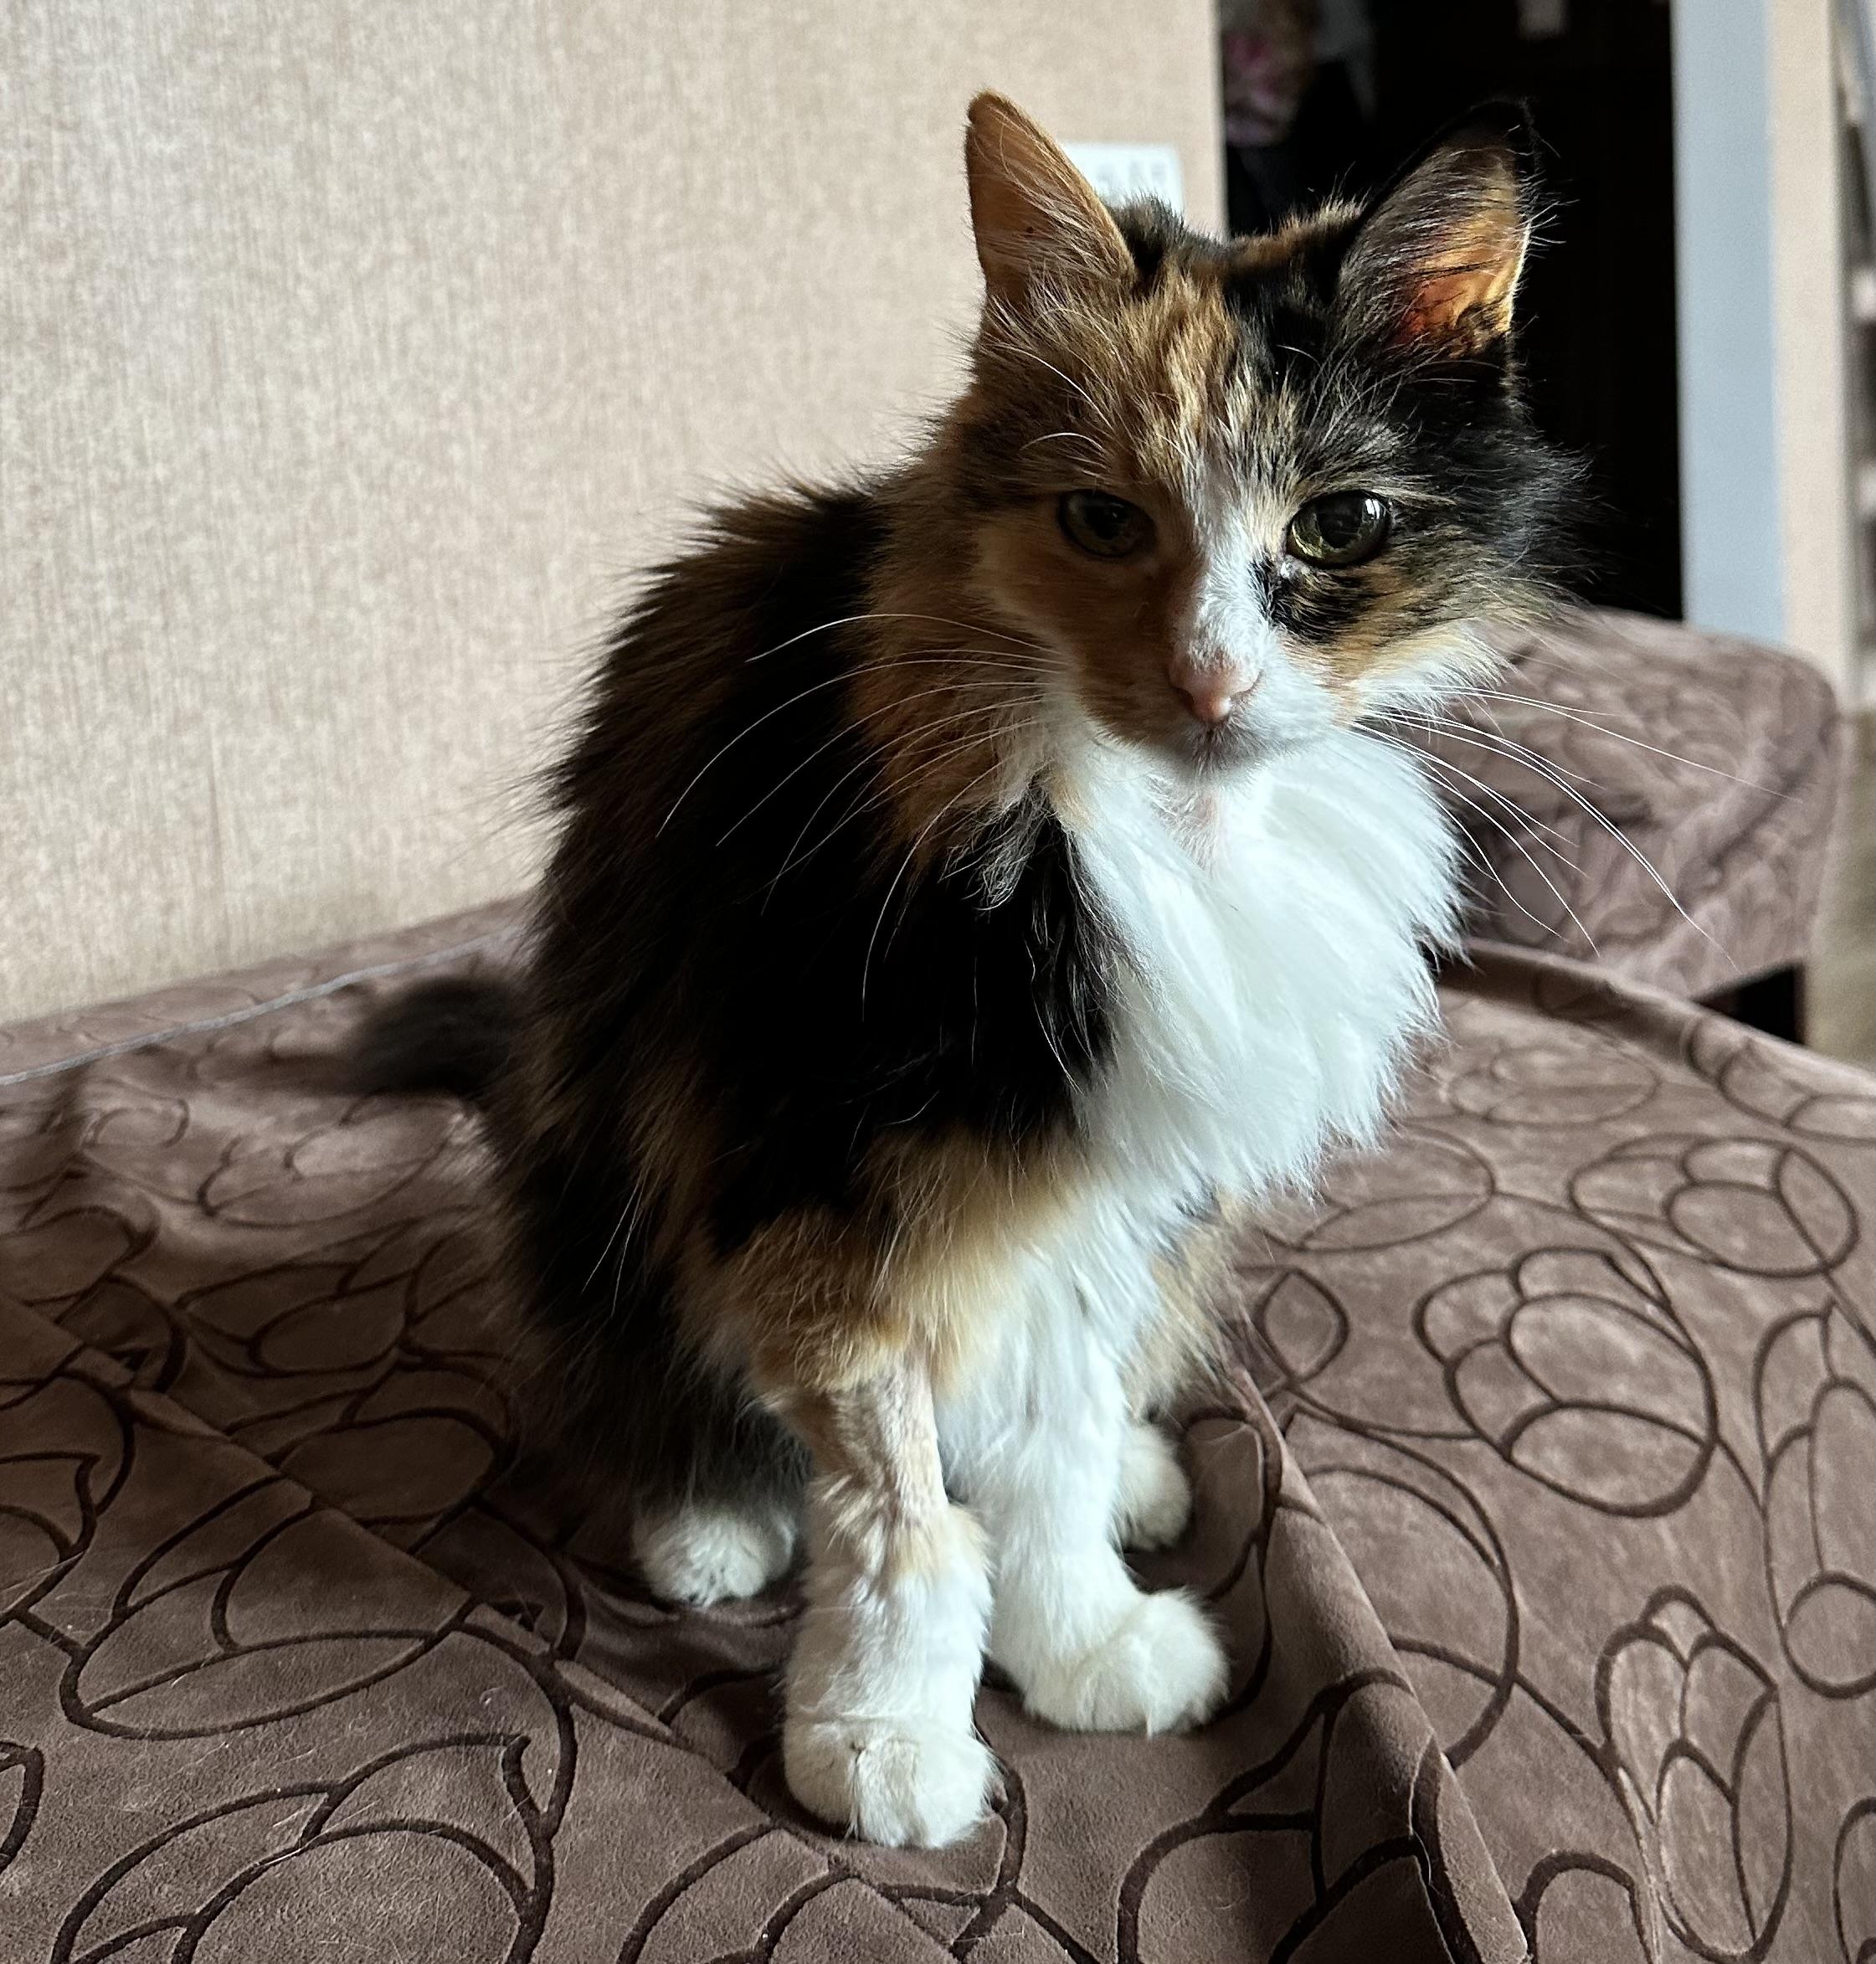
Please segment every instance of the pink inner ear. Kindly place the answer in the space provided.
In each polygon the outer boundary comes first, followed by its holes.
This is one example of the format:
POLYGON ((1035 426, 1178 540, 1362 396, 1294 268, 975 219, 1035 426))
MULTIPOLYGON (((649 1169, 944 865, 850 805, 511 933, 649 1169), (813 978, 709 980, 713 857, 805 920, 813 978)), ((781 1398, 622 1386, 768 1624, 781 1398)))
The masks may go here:
POLYGON ((1515 197, 1507 193, 1448 229, 1442 238, 1439 258, 1414 269, 1408 280, 1400 330, 1402 342, 1439 341, 1478 346, 1504 334, 1510 327, 1513 301, 1524 256, 1524 231, 1515 197))

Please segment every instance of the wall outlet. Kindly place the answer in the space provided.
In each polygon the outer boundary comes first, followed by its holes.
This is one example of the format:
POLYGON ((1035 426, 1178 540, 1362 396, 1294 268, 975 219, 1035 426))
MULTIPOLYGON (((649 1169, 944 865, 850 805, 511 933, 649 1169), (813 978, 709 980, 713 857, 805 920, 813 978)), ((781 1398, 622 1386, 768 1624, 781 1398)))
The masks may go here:
POLYGON ((1158 198, 1176 213, 1183 211, 1183 186, 1178 151, 1170 144, 1096 142, 1071 142, 1062 146, 1073 163, 1087 177, 1104 202, 1114 206, 1143 197, 1158 198))

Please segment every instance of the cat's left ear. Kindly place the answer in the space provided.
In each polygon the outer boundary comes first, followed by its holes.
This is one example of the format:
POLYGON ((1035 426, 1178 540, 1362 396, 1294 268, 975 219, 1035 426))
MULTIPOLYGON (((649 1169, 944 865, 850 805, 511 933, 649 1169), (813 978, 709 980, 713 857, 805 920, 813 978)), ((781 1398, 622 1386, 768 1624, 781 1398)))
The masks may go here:
POLYGON ((1520 105, 1488 105, 1449 130, 1371 203, 1345 250, 1338 280, 1337 306, 1369 336, 1403 352, 1437 361, 1478 359, 1495 353, 1511 334, 1515 297, 1531 231, 1534 139, 1520 105))
POLYGON ((967 124, 966 158, 972 224, 989 296, 1019 309, 1033 294, 1132 281, 1133 260, 1116 222, 1087 179, 1043 130, 1008 99, 984 91, 971 102, 967 124))

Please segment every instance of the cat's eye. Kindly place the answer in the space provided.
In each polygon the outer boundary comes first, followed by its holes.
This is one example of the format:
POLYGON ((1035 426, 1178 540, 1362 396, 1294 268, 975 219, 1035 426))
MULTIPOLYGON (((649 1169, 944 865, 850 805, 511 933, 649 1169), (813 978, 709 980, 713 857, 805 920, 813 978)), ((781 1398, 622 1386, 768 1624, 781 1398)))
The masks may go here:
POLYGON ((1067 493, 1059 501, 1057 515, 1061 531, 1077 548, 1094 557, 1113 559, 1126 558, 1143 548, 1153 537, 1153 523, 1148 514, 1138 506, 1108 493, 1085 490, 1067 493))
POLYGON ((1292 520, 1285 541, 1288 552, 1310 564, 1338 568, 1358 565, 1375 557, 1386 542, 1391 527, 1391 513, 1386 501, 1368 491, 1349 491, 1328 495, 1308 502, 1292 520))

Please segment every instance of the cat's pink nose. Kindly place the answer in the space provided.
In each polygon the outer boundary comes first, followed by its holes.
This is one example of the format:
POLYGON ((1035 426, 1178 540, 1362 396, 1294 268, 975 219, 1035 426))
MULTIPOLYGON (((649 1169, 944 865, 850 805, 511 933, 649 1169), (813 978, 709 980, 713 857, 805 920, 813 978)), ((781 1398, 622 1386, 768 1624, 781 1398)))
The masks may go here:
POLYGON ((1228 721, 1235 707, 1254 692, 1257 678, 1241 671, 1230 668, 1199 671, 1173 671, 1169 679, 1195 720, 1212 728, 1228 721))

